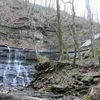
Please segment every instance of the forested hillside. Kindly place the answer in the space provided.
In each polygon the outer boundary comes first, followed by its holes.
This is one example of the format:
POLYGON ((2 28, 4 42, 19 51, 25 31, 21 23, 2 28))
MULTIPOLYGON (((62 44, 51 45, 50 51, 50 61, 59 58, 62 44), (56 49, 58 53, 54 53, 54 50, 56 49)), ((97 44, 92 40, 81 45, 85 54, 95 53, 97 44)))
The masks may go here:
MULTIPOLYGON (((14 46, 33 49, 34 48, 32 40, 32 34, 39 32, 43 34, 44 44, 43 43, 43 48, 54 48, 58 47, 58 43, 56 35, 56 15, 57 15, 55 10, 53 9, 47 8, 40 6, 32 4, 27 4, 22 0, 1 0, 0 3, 0 38, 1 44, 5 44, 10 46, 14 46), (35 28, 36 27, 36 31, 34 28, 34 33, 30 28, 30 24, 29 19, 30 21, 29 14, 32 7, 32 22, 31 27, 35 28)), ((70 28, 72 24, 72 16, 63 11, 61 13, 61 23, 63 39, 66 47, 70 47, 70 45, 73 45, 73 39, 72 34, 70 30, 70 28)), ((88 21, 83 18, 79 17, 77 17, 75 18, 76 28, 78 39, 80 44, 89 38, 89 26, 88 21)), ((94 25, 93 24, 94 33, 98 32, 100 27, 100 25, 95 23, 93 23, 94 25)))

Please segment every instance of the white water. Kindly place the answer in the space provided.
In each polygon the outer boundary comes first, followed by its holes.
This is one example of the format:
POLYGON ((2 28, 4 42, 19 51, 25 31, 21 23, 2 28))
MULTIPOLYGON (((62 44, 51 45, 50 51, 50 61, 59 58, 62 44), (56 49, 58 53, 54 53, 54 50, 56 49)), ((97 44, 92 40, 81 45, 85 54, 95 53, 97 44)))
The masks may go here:
POLYGON ((8 47, 9 53, 8 63, 4 72, 3 79, 4 86, 9 88, 13 88, 21 86, 26 86, 30 83, 30 79, 29 79, 27 70, 23 67, 25 66, 22 66, 21 62, 22 64, 22 61, 20 59, 22 53, 23 52, 18 50, 20 49, 15 49, 15 55, 14 53, 15 56, 13 60, 12 61, 11 58, 11 48, 8 47), (13 61, 13 65, 11 62, 13 61))
POLYGON ((10 68, 11 57, 10 52, 11 50, 8 46, 9 54, 8 59, 8 63, 4 72, 3 78, 3 82, 5 87, 9 87, 8 86, 7 80, 8 82, 6 74, 7 72, 10 68))

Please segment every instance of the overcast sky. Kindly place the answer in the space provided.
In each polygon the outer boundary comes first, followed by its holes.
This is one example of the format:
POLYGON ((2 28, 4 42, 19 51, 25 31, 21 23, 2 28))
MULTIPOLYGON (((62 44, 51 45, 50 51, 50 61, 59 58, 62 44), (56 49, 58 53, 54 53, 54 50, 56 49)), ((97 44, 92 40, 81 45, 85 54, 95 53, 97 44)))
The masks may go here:
MULTIPOLYGON (((82 16, 82 18, 85 14, 86 16, 86 8, 85 4, 86 6, 85 0, 75 0, 75 5, 76 15, 78 16, 82 16)), ((91 9, 94 16, 95 22, 97 19, 97 14, 99 19, 100 19, 100 0, 90 0, 91 2, 91 9)), ((59 0, 60 2, 60 6, 61 10, 67 9, 65 10, 68 11, 70 14, 70 4, 66 4, 66 6, 64 5, 62 1, 67 2, 68 1, 72 1, 70 0, 59 0)), ((36 4, 43 5, 43 6, 47 6, 48 8, 50 0, 39 0, 35 0, 36 4), (47 3, 45 3, 45 1, 49 2, 47 3)), ((51 8, 56 8, 56 0, 51 0, 52 2, 50 5, 51 8)), ((34 2, 34 0, 29 0, 32 2, 34 2)))

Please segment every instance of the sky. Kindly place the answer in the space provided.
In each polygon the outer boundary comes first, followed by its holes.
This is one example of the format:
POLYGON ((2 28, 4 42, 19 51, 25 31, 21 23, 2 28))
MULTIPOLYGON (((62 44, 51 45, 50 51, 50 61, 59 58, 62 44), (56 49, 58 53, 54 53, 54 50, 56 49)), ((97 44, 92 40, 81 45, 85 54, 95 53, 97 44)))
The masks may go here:
MULTIPOLYGON (((86 17, 86 5, 85 0, 74 0, 75 2, 75 8, 76 14, 77 16, 86 17)), ((97 18, 97 16, 100 21, 100 0, 90 0, 91 7, 91 11, 93 15, 93 19, 97 22, 98 21, 97 18)), ((51 0, 53 2, 49 5, 50 0, 39 0, 35 0, 35 3, 43 6, 49 7, 50 6, 52 8, 56 9, 56 0, 51 0), (46 3, 47 2, 49 3, 46 3)), ((66 12, 71 13, 71 9, 70 11, 71 5, 67 3, 68 4, 64 4, 63 2, 67 2, 72 0, 59 0, 60 2, 60 9, 63 10, 68 11, 66 12)), ((34 2, 34 0, 30 0, 30 2, 34 2)))

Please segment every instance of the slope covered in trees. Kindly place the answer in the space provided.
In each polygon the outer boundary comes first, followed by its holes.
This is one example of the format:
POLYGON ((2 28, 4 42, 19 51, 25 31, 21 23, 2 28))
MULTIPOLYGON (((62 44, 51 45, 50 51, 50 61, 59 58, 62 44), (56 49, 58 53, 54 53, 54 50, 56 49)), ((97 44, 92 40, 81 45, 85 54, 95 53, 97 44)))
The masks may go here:
MULTIPOLYGON (((43 34, 44 38, 44 42, 43 47, 46 48, 54 48, 58 47, 58 41, 56 35, 56 23, 57 25, 56 18, 56 12, 54 9, 46 8, 41 6, 35 5, 34 6, 32 13, 32 26, 34 31, 33 33, 30 29, 30 25, 29 22, 28 13, 29 9, 33 7, 33 4, 26 5, 26 3, 22 0, 1 0, 0 3, 0 40, 2 44, 6 44, 12 46, 22 47, 31 48, 33 49, 34 47, 32 41, 32 34, 36 33, 34 32, 37 31, 38 31, 43 34), (36 27, 36 30, 34 28, 36 27), (35 27, 34 25, 35 22, 35 27)), ((73 40, 72 35, 70 31, 70 28, 72 24, 72 16, 62 11, 61 14, 61 26, 63 35, 63 39, 66 47, 73 45, 73 40)), ((77 17, 75 17, 76 30, 78 37, 80 45, 81 43, 82 42, 89 38, 89 25, 88 21, 83 18, 77 17)), ((94 32, 95 34, 98 30, 99 32, 99 24, 94 23, 94 32)))

